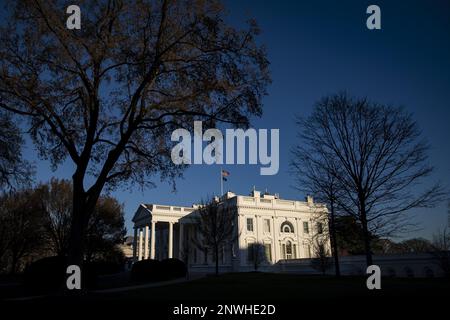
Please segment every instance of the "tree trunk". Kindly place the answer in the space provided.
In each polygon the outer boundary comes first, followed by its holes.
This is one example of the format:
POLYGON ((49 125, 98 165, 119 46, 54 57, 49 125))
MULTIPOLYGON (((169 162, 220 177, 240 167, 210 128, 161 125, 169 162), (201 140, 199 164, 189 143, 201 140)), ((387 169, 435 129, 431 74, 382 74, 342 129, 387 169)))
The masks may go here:
POLYGON ((366 261, 367 267, 373 264, 372 254, 371 249, 371 243, 370 234, 368 230, 368 224, 366 214, 366 210, 364 201, 360 201, 360 216, 362 227, 364 243, 365 252, 366 256, 366 261))
POLYGON ((218 247, 218 245, 216 245, 215 248, 215 273, 217 277, 219 274, 219 263, 218 250, 219 252, 218 247))
POLYGON ((70 265, 75 264, 81 267, 83 262, 84 246, 85 224, 86 216, 85 205, 83 199, 76 199, 74 195, 73 208, 69 243, 68 262, 70 265))
POLYGON ((11 265, 10 274, 16 274, 17 272, 17 266, 19 258, 18 258, 17 254, 13 252, 11 261, 11 265))
POLYGON ((76 173, 73 178, 73 196, 72 211, 70 233, 69 237, 68 260, 68 265, 78 265, 82 269, 84 254, 84 239, 87 226, 87 222, 89 215, 86 198, 86 194, 83 188, 82 179, 79 179, 76 173))
POLYGON ((330 229, 331 241, 333 254, 335 267, 335 271, 336 277, 340 277, 340 269, 338 251, 338 247, 336 234, 335 215, 334 201, 332 200, 330 204, 331 213, 330 214, 330 229))

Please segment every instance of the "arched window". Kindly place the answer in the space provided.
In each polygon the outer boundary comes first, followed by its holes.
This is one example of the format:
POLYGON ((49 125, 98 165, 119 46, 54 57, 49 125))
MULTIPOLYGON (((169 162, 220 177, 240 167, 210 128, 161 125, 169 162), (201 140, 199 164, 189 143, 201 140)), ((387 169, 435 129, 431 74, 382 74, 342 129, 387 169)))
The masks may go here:
POLYGON ((282 223, 281 228, 281 232, 286 233, 294 233, 294 229, 292 224, 290 222, 286 221, 282 223))

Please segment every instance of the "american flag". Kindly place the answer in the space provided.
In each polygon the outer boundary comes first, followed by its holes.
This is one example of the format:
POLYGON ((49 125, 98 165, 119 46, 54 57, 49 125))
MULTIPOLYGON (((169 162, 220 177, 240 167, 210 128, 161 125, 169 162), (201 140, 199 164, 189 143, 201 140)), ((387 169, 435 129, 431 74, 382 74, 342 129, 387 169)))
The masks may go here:
POLYGON ((225 170, 221 170, 222 179, 225 181, 227 181, 227 179, 226 176, 227 178, 230 174, 229 172, 225 170))

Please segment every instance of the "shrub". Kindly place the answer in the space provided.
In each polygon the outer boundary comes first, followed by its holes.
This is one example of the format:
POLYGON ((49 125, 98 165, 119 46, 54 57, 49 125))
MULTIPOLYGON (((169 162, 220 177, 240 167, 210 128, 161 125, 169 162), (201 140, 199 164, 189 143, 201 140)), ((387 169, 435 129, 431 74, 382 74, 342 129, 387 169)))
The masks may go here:
POLYGON ((131 274, 131 279, 134 281, 156 281, 160 280, 161 267, 161 263, 156 260, 140 260, 142 261, 135 262, 132 267, 131 274))
POLYGON ((104 275, 108 275, 118 273, 123 271, 124 267, 122 264, 116 262, 106 261, 91 261, 93 262, 88 262, 84 264, 83 273, 82 272, 83 285, 88 288, 94 288, 97 283, 98 276, 104 275))
POLYGON ((173 258, 160 261, 154 260, 145 260, 139 261, 134 263, 131 272, 131 279, 134 281, 160 281, 183 277, 187 274, 187 269, 185 263, 178 259, 173 258))
POLYGON ((187 270, 187 268, 184 262, 178 259, 174 258, 169 258, 171 259, 166 259, 161 261, 161 266, 162 272, 161 277, 165 279, 169 279, 178 278, 186 276, 187 270))
POLYGON ((66 268, 67 262, 65 257, 53 256, 51 257, 47 257, 36 261, 32 263, 25 269, 24 276, 24 284, 28 287, 33 289, 46 290, 53 290, 60 289, 65 284, 66 274, 66 268))
POLYGON ((91 272, 93 272, 97 275, 107 275, 122 272, 124 269, 124 265, 116 262, 108 261, 94 261, 86 264, 86 265, 91 272))

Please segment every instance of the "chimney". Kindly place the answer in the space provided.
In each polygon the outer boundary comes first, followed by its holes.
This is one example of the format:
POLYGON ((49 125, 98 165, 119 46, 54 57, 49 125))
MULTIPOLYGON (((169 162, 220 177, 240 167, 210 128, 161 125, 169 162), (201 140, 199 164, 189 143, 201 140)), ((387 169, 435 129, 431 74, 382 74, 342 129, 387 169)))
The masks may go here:
POLYGON ((236 194, 230 191, 227 191, 224 198, 227 199, 234 198, 232 197, 236 196, 236 194))
POLYGON ((260 198, 261 194, 260 191, 254 190, 251 192, 251 196, 255 198, 260 198))
POLYGON ((306 197, 306 201, 308 205, 312 205, 314 204, 314 200, 312 196, 309 195, 306 197))

